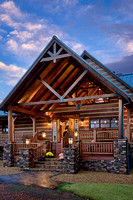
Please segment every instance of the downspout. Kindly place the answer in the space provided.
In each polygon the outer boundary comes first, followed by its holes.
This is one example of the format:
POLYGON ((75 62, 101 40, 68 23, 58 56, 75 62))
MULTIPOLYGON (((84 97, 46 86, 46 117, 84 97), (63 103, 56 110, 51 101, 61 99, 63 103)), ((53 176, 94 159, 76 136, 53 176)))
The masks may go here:
POLYGON ((122 105, 122 137, 126 139, 127 151, 126 150, 127 158, 127 173, 129 176, 129 152, 128 143, 128 139, 125 135, 124 137, 124 106, 129 105, 131 103, 131 99, 130 102, 126 103, 122 105))

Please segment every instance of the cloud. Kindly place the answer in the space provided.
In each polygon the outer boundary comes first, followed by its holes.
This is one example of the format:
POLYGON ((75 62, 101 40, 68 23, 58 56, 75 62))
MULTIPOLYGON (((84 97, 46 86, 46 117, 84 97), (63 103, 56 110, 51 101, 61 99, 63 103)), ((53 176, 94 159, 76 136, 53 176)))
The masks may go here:
POLYGON ((133 54, 123 57, 121 60, 115 62, 107 63, 106 66, 108 67, 113 71, 115 71, 115 73, 127 73, 125 74, 129 73, 133 73, 133 54))
POLYGON ((18 53, 18 44, 15 40, 11 39, 7 41, 8 49, 15 53, 18 53))
POLYGON ((0 62, 0 67, 1 79, 3 79, 6 84, 9 85, 14 86, 26 71, 26 69, 22 68, 12 64, 8 65, 4 64, 6 63, 0 62))
POLYGON ((19 8, 17 7, 16 6, 13 1, 7 1, 3 2, 0 6, 0 10, 5 11, 5 13, 9 13, 8 14, 13 16, 21 18, 19 17, 23 17, 23 15, 19 8))

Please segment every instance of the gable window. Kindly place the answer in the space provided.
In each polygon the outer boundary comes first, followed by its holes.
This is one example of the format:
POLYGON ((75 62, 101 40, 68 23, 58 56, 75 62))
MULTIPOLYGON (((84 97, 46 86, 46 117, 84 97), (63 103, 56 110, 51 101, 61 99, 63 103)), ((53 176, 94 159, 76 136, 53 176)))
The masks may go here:
POLYGON ((117 128, 118 126, 118 119, 116 118, 104 118, 102 119, 90 119, 90 128, 117 128))
POLYGON ((8 133, 8 123, 7 122, 3 122, 2 125, 2 133, 8 133))

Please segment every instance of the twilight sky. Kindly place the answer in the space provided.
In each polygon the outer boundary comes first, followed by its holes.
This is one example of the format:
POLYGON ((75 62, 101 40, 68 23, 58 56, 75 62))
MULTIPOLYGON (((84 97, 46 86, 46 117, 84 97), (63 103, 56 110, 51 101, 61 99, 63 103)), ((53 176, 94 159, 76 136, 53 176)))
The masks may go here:
POLYGON ((0 76, 0 102, 3 100, 34 61, 45 47, 51 39, 53 35, 55 35, 66 44, 80 55, 83 51, 85 49, 92 55, 108 67, 113 71, 124 74, 133 73, 133 0, 7 0, 0 0, 0 76))

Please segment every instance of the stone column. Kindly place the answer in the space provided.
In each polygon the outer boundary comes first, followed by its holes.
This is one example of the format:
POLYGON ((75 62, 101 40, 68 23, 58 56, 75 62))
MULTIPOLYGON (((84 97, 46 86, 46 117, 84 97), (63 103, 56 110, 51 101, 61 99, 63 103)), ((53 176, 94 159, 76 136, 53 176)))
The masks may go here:
POLYGON ((14 165, 13 150, 13 143, 10 142, 8 143, 9 142, 5 143, 4 147, 3 156, 3 166, 6 167, 4 166, 11 167, 14 165))
POLYGON ((33 157, 33 150, 28 148, 24 149, 20 149, 20 157, 19 162, 20 168, 26 169, 30 169, 29 168, 34 166, 33 157))
POLYGON ((123 174, 127 174, 127 143, 125 139, 119 139, 118 141, 114 141, 114 172, 117 173, 123 174))
POLYGON ((80 167, 79 164, 80 166, 79 157, 79 149, 77 148, 64 148, 63 150, 63 154, 64 158, 63 163, 65 167, 64 166, 64 171, 67 173, 73 173, 71 174, 77 173, 80 167))

